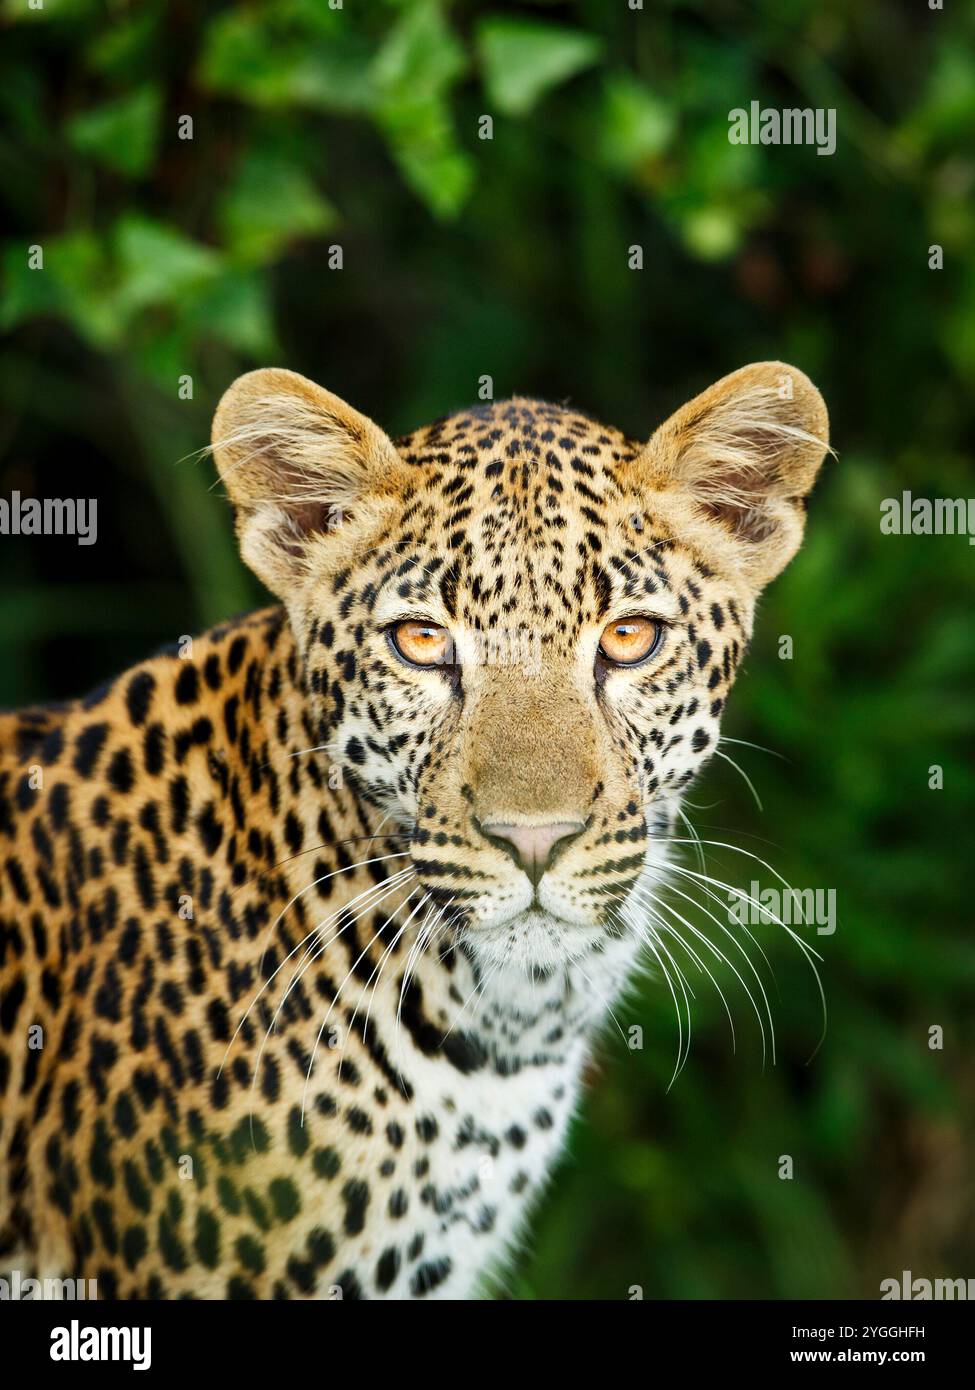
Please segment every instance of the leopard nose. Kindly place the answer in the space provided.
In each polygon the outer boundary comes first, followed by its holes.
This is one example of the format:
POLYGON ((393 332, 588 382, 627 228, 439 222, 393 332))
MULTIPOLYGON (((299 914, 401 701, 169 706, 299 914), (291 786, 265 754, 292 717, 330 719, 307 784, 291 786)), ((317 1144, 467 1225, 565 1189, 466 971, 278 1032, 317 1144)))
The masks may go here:
POLYGON ((480 828, 488 838, 498 842, 524 870, 535 887, 554 859, 556 847, 568 840, 576 838, 586 828, 582 822, 559 822, 540 825, 516 825, 497 821, 482 823, 480 828))

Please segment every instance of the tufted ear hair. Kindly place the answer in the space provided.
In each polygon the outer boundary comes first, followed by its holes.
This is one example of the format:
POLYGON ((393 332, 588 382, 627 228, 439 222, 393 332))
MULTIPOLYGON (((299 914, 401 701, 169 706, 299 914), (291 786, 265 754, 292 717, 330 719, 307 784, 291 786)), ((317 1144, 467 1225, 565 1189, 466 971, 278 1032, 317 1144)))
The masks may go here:
POLYGON ((723 378, 679 410, 656 431, 636 461, 640 488, 654 493, 653 504, 679 537, 739 572, 753 588, 760 588, 780 572, 799 548, 804 527, 805 500, 828 448, 828 413, 819 391, 804 373, 784 363, 766 362, 749 365, 723 378))
POLYGON ((336 396, 296 373, 282 369, 263 369, 240 376, 224 394, 214 415, 211 445, 218 469, 234 506, 242 557, 270 589, 280 595, 293 588, 311 553, 313 541, 352 521, 380 519, 385 507, 406 486, 408 470, 389 438, 378 426, 336 396))

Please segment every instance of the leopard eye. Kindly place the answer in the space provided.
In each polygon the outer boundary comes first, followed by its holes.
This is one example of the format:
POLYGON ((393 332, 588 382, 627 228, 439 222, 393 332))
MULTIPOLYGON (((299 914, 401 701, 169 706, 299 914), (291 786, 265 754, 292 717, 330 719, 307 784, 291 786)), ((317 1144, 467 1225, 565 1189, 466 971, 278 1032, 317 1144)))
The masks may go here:
POLYGON ((445 628, 434 623, 417 620, 404 620, 393 624, 388 631, 391 644, 396 654, 406 663, 419 667, 432 667, 450 665, 453 661, 453 650, 450 635, 445 628))
POLYGON ((615 666, 635 666, 648 659, 658 647, 663 633, 663 624, 655 619, 639 616, 619 619, 606 625, 602 633, 599 645, 599 655, 607 662, 615 666))

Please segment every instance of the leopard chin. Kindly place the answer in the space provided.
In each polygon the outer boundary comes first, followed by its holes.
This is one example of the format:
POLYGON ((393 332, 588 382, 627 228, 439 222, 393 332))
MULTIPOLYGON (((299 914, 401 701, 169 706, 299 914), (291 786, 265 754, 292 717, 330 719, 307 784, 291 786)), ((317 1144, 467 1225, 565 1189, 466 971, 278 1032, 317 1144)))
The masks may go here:
POLYGON ((502 922, 485 922, 464 930, 463 939, 469 950, 482 968, 503 971, 507 969, 525 974, 549 974, 565 967, 569 962, 585 958, 606 935, 606 928, 598 924, 582 924, 557 917, 543 908, 534 907, 502 922))

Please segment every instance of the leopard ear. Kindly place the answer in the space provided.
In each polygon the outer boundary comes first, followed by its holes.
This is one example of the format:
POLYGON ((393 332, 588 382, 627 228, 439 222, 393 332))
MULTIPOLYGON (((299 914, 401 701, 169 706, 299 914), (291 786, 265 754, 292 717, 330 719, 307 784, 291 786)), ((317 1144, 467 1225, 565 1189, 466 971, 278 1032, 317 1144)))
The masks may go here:
POLYGON ((679 410, 656 431, 637 461, 641 487, 654 493, 654 504, 682 539, 739 571, 754 588, 760 588, 783 569, 799 547, 804 527, 805 500, 828 448, 828 414, 821 394, 803 372, 782 362, 764 362, 747 366, 723 378, 679 410))
POLYGON ((407 484, 407 467, 382 429, 336 396, 296 373, 282 369, 263 369, 241 376, 225 392, 214 415, 211 451, 234 507, 242 557, 270 589, 279 594, 291 589, 307 564, 317 541, 352 522, 381 518, 384 508, 407 484))

